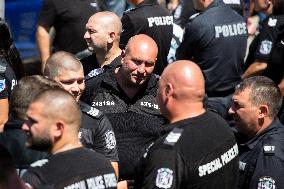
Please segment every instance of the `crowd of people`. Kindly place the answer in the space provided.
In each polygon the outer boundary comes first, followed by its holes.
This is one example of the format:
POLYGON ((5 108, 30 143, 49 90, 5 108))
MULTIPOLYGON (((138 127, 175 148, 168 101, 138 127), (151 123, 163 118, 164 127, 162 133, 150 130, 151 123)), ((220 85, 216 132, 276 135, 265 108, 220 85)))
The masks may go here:
POLYGON ((108 1, 74 0, 44 0, 39 16, 36 37, 40 54, 41 74, 26 76, 20 54, 15 46, 10 28, 4 19, 0 20, 0 189, 83 189, 106 188, 131 189, 196 189, 269 189, 284 188, 282 177, 284 169, 284 109, 282 104, 284 93, 284 0, 255 0, 250 2, 222 0, 172 0, 164 1, 150 0, 108 1), (254 9, 245 7, 250 3, 254 9))

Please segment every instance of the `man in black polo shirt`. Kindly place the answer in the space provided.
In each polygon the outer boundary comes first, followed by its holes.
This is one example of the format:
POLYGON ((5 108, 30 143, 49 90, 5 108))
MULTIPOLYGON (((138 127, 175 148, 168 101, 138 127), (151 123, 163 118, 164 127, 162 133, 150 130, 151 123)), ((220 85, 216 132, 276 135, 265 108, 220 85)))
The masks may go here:
POLYGON ((158 0, 130 0, 128 1, 136 6, 136 7, 124 13, 121 22, 122 20, 123 33, 122 31, 120 45, 123 49, 131 37, 138 34, 145 34, 153 38, 157 44, 159 50, 157 58, 157 61, 155 66, 154 73, 160 75, 165 67, 167 66, 167 56, 170 48, 173 31, 173 18, 170 12, 165 8, 156 1, 158 0))
POLYGON ((80 62, 73 54, 66 52, 62 51, 58 51, 51 56, 47 59, 46 64, 44 71, 45 76, 56 81, 62 85, 64 89, 74 96, 76 100, 79 104, 81 108, 82 114, 81 126, 79 132, 79 137, 82 144, 86 147, 94 150, 104 155, 111 161, 114 168, 118 175, 118 157, 116 145, 116 141, 114 133, 110 122, 106 116, 102 112, 95 108, 88 105, 83 102, 79 101, 79 99, 85 88, 84 75, 82 64, 80 62))
POLYGON ((232 98, 232 106, 229 111, 233 116, 235 121, 235 126, 238 131, 236 134, 237 141, 239 146, 240 157, 239 168, 239 181, 238 188, 242 189, 253 188, 263 189, 266 188, 284 188, 284 182, 283 178, 284 174, 284 155, 283 151, 284 147, 284 127, 277 118, 277 114, 281 106, 282 99, 280 91, 276 84, 270 79, 263 76, 259 76, 246 79, 239 85, 236 88, 236 90, 232 98))
POLYGON ((160 114, 158 106, 155 99, 157 88, 157 77, 153 73, 155 63, 158 50, 156 43, 153 39, 146 35, 142 34, 134 36, 130 39, 125 50, 122 54, 121 66, 101 74, 96 77, 86 81, 86 93, 82 97, 87 103, 100 110, 106 113, 112 124, 117 140, 120 163, 120 178, 129 180, 133 179, 135 170, 134 170, 139 158, 143 153, 148 145, 159 137, 162 126, 165 120, 160 114))
POLYGON ((102 155, 92 150, 83 147, 79 140, 78 135, 81 119, 81 112, 79 107, 73 96, 63 89, 48 89, 43 91, 37 95, 30 105, 27 112, 27 120, 21 128, 27 132, 27 147, 49 152, 51 155, 48 160, 39 162, 32 167, 23 175, 23 179, 34 188, 41 188, 42 185, 50 185, 54 188, 84 188, 88 189, 95 188, 116 188, 117 183, 115 173, 108 159, 107 159, 102 155))
POLYGON ((164 71, 160 79, 157 97, 161 113, 171 122, 165 128, 169 132, 148 148, 141 161, 136 174, 135 185, 136 188, 148 188, 187 189, 195 188, 214 189, 235 189, 237 184, 238 164, 238 148, 232 131, 223 119, 213 112, 207 111, 203 108, 203 100, 205 93, 205 85, 203 76, 201 70, 195 63, 188 61, 178 61, 169 65, 164 71))

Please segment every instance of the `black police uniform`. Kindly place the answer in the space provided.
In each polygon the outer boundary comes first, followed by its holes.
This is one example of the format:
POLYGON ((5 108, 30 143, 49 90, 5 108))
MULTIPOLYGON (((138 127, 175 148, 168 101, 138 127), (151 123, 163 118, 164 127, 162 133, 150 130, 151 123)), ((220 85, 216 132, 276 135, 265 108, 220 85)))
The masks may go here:
MULTIPOLYGON (((249 53, 248 57, 246 61, 246 67, 249 67, 256 59, 262 62, 267 63, 267 68, 262 75, 271 78, 274 82, 278 84, 281 80, 283 77, 283 68, 284 70, 283 62, 279 61, 273 61, 271 60, 271 56, 275 47, 277 40, 278 35, 283 28, 284 26, 284 18, 283 14, 278 16, 271 16, 266 19, 261 25, 259 34, 254 40, 250 46, 249 53)), ((280 58, 281 54, 280 54, 278 58, 280 58)))
POLYGON ((15 73, 12 68, 6 60, 5 58, 1 57, 0 58, 0 99, 9 99, 11 92, 16 84, 17 84, 17 81, 15 73))
POLYGON ((90 17, 97 12, 95 5, 93 0, 75 0, 71 1, 67 0, 44 0, 39 16, 38 20, 38 24, 44 27, 51 28, 49 27, 54 26, 56 33, 53 45, 54 45, 54 50, 57 51, 63 50, 75 54, 86 49, 87 49, 87 44, 83 37, 85 32, 85 25, 90 17))
POLYGON ((206 92, 209 97, 215 96, 226 96, 230 94, 234 91, 234 87, 241 81, 241 76, 243 73, 243 66, 246 49, 247 39, 247 33, 246 24, 243 18, 220 0, 215 0, 206 10, 193 18, 190 21, 186 26, 183 41, 177 51, 176 59, 189 59, 194 61, 199 65, 205 76, 206 92))
POLYGON ((239 165, 239 183, 238 188, 243 189, 251 188, 264 189, 269 188, 273 189, 280 188, 284 188, 284 182, 283 178, 284 174, 284 126, 280 123, 278 119, 275 119, 268 128, 261 133, 245 142, 243 143, 244 139, 241 139, 240 135, 236 135, 237 141, 239 145, 240 160, 239 165))
POLYGON ((223 119, 215 113, 208 111, 196 117, 183 120, 167 125, 173 129, 171 132, 159 139, 154 145, 150 147, 141 160, 137 170, 137 176, 135 180, 135 188, 156 188, 179 189, 189 189, 194 188, 203 189, 233 189, 237 187, 238 163, 238 148, 232 131, 223 119))
POLYGON ((165 120, 160 114, 158 105, 155 98, 158 84, 155 75, 152 75, 145 87, 138 92, 137 92, 136 96, 130 99, 119 86, 114 74, 114 70, 110 70, 101 74, 96 77, 86 81, 86 87, 85 94, 81 99, 96 108, 104 112, 110 120, 116 136, 119 157, 120 173, 120 178, 129 180, 133 179, 134 174, 134 170, 139 158, 148 146, 148 145, 159 137, 162 126, 165 120))
POLYGON ((122 18, 122 23, 123 31, 121 35, 120 45, 123 49, 131 37, 138 34, 145 34, 153 38, 157 44, 159 52, 158 53, 157 60, 155 66, 154 73, 160 75, 165 67, 167 66, 167 56, 170 48, 173 30, 173 18, 168 10, 158 3, 157 0, 145 0, 135 8, 125 12, 122 18))
POLYGON ((105 157, 98 153, 88 149, 81 147, 66 151, 57 153, 53 155, 48 159, 42 160, 31 165, 32 167, 23 175, 22 179, 27 183, 28 183, 35 188, 39 188, 43 185, 50 185, 57 189, 62 188, 68 189, 75 188, 81 189, 104 188, 116 188, 117 183, 115 174, 113 169, 109 161, 105 157))
POLYGON ((22 130, 22 126, 24 121, 18 118, 11 116, 10 116, 7 122, 4 126, 4 130, 0 135, 0 144, 6 147, 6 148, 10 153, 12 156, 17 169, 19 170, 19 174, 21 175, 30 165, 32 163, 38 160, 43 159, 48 157, 48 154, 43 152, 33 150, 29 149, 25 146, 26 142, 26 133, 22 130))
POLYGON ((81 125, 79 132, 79 137, 82 144, 86 147, 94 150, 104 155, 111 161, 114 162, 119 162, 116 144, 116 139, 114 134, 113 129, 109 120, 102 112, 95 108, 83 102, 79 102, 80 106, 82 112, 81 125))

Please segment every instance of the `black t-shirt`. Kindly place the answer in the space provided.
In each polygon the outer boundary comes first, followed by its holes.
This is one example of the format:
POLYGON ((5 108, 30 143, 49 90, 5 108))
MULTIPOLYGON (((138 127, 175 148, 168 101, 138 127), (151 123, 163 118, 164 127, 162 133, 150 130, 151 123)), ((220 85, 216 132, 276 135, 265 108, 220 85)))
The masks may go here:
POLYGON ((81 102, 79 102, 81 109, 82 113, 81 122, 81 126, 79 132, 79 137, 82 144, 86 147, 94 150, 102 154, 106 157, 111 161, 117 162, 119 161, 118 156, 115 135, 111 124, 109 120, 102 112, 95 108, 88 105, 88 104, 81 102))
POLYGON ((96 77, 86 81, 86 87, 85 94, 82 98, 82 100, 105 113, 111 122, 117 141, 117 145, 119 157, 120 173, 120 177, 123 179, 133 179, 134 174, 134 170, 139 158, 143 153, 148 145, 159 137, 162 129, 162 124, 166 121, 160 114, 158 105, 156 101, 157 79, 154 74, 143 88, 130 100, 120 87, 114 75, 114 70, 108 71, 101 74, 96 77))
POLYGON ((280 123, 278 119, 275 119, 268 128, 253 138, 247 139, 243 137, 238 133, 236 133, 236 138, 239 145, 240 160, 239 167, 239 189, 256 188, 260 188, 260 189, 268 187, 269 188, 284 188, 284 182, 283 178, 284 174, 284 126, 280 123))
POLYGON ((241 81, 241 76, 244 70, 244 60, 247 42, 247 33, 246 24, 244 21, 243 17, 238 14, 220 0, 215 0, 206 10, 193 18, 190 21, 186 26, 183 41, 177 51, 176 56, 178 60, 185 59, 192 60, 196 62, 202 70, 205 77, 206 92, 209 97, 216 96, 227 96, 233 91, 235 86, 241 81))
POLYGON ((145 34, 153 38, 157 44, 159 52, 158 53, 157 60, 155 66, 154 73, 160 75, 165 67, 167 66, 167 56, 170 48, 173 31, 173 18, 168 10, 161 5, 158 4, 156 0, 145 0, 135 8, 128 11, 124 12, 122 19, 123 31, 121 35, 120 45, 123 49, 131 37, 138 34, 145 34))
POLYGON ((39 188, 42 186, 50 185, 57 189, 82 188, 86 189, 99 188, 116 188, 117 183, 115 174, 113 169, 109 161, 102 155, 98 153, 88 149, 80 147, 82 148, 77 148, 52 155, 49 159, 42 160, 31 165, 32 167, 23 175, 22 179, 27 183, 28 183, 35 188, 39 188))
POLYGON ((17 81, 15 73, 12 68, 8 63, 5 58, 1 57, 0 58, 0 99, 9 99, 11 92, 16 84, 17 84, 17 81))
POLYGON ((84 35, 86 30, 85 24, 86 24, 90 16, 96 13, 96 8, 93 0, 44 0, 39 16, 38 20, 38 24, 44 27, 50 28, 54 26, 56 32, 53 46, 54 44, 55 51, 63 50, 75 54, 87 48, 87 44, 84 39, 84 35))
POLYGON ((162 137, 149 148, 141 160, 136 173, 135 188, 172 188, 187 189, 191 188, 206 189, 233 189, 237 187, 238 165, 238 148, 233 133, 225 121, 221 117, 214 113, 210 112, 206 112, 199 116, 182 120, 167 126, 167 129, 172 128, 171 132, 162 137))

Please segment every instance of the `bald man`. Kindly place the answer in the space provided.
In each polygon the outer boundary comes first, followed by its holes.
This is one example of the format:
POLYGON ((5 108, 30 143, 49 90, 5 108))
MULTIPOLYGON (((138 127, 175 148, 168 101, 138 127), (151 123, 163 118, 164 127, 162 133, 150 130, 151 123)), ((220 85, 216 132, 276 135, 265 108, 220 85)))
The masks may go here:
POLYGON ((62 85, 64 89, 70 93, 76 100, 80 106, 82 114, 81 119, 81 126, 79 132, 79 137, 82 144, 86 147, 94 150, 104 155, 111 161, 114 168, 118 175, 118 156, 115 137, 112 126, 108 118, 102 112, 97 109, 86 104, 79 100, 79 99, 85 88, 84 73, 82 65, 78 59, 72 54, 64 51, 58 51, 52 55, 47 59, 44 71, 44 76, 56 81, 62 85))
POLYGON ((107 69, 108 68, 115 67, 120 64, 121 58, 120 53, 121 55, 121 50, 119 47, 120 37, 122 26, 120 19, 116 14, 112 12, 105 11, 103 12, 99 12, 91 16, 86 24, 86 31, 84 37, 86 41, 88 46, 88 50, 94 54, 82 59, 81 61, 84 67, 85 73, 88 77, 94 77, 99 74, 104 70, 99 68, 107 69))
POLYGON ((203 100, 205 93, 204 84, 204 78, 200 69, 194 62, 182 60, 169 65, 164 71, 159 82, 159 87, 157 97, 161 113, 169 120, 170 124, 164 127, 172 131, 162 137, 149 147, 141 160, 138 170, 135 185, 136 188, 162 188, 189 189, 193 188, 206 189, 214 188, 223 189, 232 189, 236 188, 238 171, 238 148, 232 132, 224 120, 216 114, 211 112, 206 111, 203 107, 203 100))
POLYGON ((29 147, 40 150, 47 151, 53 155, 46 161, 38 162, 24 174, 23 179, 34 188, 40 188, 40 185, 48 184, 56 188, 86 188, 95 188, 99 187, 106 188, 116 188, 116 177, 113 169, 109 161, 102 155, 89 149, 82 147, 78 137, 78 133, 80 126, 81 115, 79 106, 72 95, 62 89, 47 89, 38 94, 29 107, 27 113, 27 121, 23 124, 22 129, 26 131, 28 136, 26 144, 29 147))
POLYGON ((122 58, 120 66, 113 70, 106 71, 106 72, 86 81, 86 93, 82 96, 82 100, 104 112, 111 121, 116 136, 120 163, 119 161, 119 170, 121 179, 133 180, 134 174, 134 169, 139 158, 143 153, 149 144, 158 138, 160 131, 165 120, 160 114, 158 105, 155 98, 158 84, 157 78, 153 73, 155 63, 158 50, 157 46, 154 40, 148 36, 143 34, 135 36, 130 39, 126 48, 121 55, 122 58))

